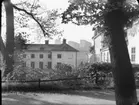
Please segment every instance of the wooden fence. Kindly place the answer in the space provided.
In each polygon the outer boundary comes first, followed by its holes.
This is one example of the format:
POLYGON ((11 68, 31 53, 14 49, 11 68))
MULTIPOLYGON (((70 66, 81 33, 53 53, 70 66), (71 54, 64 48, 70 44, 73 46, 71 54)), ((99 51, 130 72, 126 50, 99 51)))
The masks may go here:
POLYGON ((24 80, 20 81, 22 80, 10 80, 0 81, 3 83, 7 83, 7 85, 11 83, 38 83, 38 87, 40 88, 41 87, 41 83, 44 82, 50 82, 63 81, 76 80, 89 79, 91 78, 89 77, 82 77, 78 78, 64 78, 60 79, 46 80, 40 80, 42 79, 34 80, 22 81, 24 80))

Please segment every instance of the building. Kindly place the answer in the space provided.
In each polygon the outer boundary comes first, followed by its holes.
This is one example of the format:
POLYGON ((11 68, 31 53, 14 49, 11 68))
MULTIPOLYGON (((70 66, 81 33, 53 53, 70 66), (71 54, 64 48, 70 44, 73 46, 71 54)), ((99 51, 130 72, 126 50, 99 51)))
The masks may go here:
MULTIPOLYGON (((131 61, 132 64, 139 64, 139 41, 138 43, 139 39, 139 20, 138 22, 134 24, 132 28, 127 30, 127 42, 129 54, 131 61)), ((96 57, 93 57, 93 62, 108 62, 112 61, 110 59, 110 55, 108 47, 103 43, 104 35, 104 34, 100 32, 97 29, 95 33, 95 34, 92 39, 93 39, 95 52, 94 55, 96 57)))
POLYGON ((61 44, 61 40, 60 39, 56 39, 55 42, 55 44, 61 44))
POLYGON ((4 68, 3 56, 0 50, 0 70, 3 70, 4 68))
POLYGON ((24 58, 25 64, 23 65, 29 67, 34 68, 38 68, 43 69, 50 68, 54 69, 56 65, 63 63, 71 65, 73 67, 77 67, 77 54, 78 50, 77 50, 66 43, 66 39, 63 39, 63 43, 61 44, 49 44, 49 41, 47 40, 46 39, 45 44, 32 44, 28 45, 27 49, 24 50, 24 52, 25 52, 23 56, 24 58))
POLYGON ((79 51, 78 53, 77 51, 77 66, 81 64, 81 63, 85 63, 89 62, 89 56, 90 52, 89 52, 91 45, 91 43, 85 40, 80 40, 80 43, 79 43, 72 41, 70 41, 67 43, 76 49, 80 50, 79 51))
POLYGON ((80 50, 84 51, 88 51, 88 53, 92 44, 89 42, 85 40, 80 40, 80 50))
POLYGON ((2 65, 3 59, 3 57, 1 51, 0 52, 0 65, 2 65))
POLYGON ((72 41, 68 41, 68 44, 76 49, 78 49, 79 51, 80 45, 80 44, 76 42, 72 41))

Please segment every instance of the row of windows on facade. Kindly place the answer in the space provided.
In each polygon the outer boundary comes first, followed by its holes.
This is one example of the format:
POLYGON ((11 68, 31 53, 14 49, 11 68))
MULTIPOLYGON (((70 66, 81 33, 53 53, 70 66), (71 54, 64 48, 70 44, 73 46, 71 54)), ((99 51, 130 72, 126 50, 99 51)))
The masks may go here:
MULTIPOLYGON (((40 69, 44 69, 44 62, 39 62, 39 67, 40 69)), ((31 68, 35 68, 35 63, 37 62, 30 62, 30 66, 31 68)), ((48 62, 47 67, 49 69, 53 68, 52 67, 52 62, 48 62)), ((23 64, 24 68, 25 67, 27 66, 25 61, 23 64)), ((57 65, 60 65, 61 63, 62 62, 57 62, 57 65)))
POLYGON ((131 61, 134 62, 135 62, 136 58, 135 60, 136 56, 136 49, 137 48, 133 47, 131 49, 131 61))
MULTIPOLYGON (((57 54, 57 58, 62 58, 62 55, 61 54, 57 54)), ((44 56, 45 55, 41 54, 40 53, 39 58, 44 58, 44 56)), ((31 58, 35 58, 35 54, 31 54, 31 56, 30 54, 31 58)), ((51 60, 52 56, 51 54, 50 54, 48 54, 48 58, 50 58, 51 60)), ((26 58, 26 54, 25 55, 24 53, 23 58, 26 58)))
MULTIPOLYGON (((136 58, 136 49, 137 48, 133 47, 131 49, 131 62, 135 62, 136 58)), ((106 62, 110 62, 109 55, 108 51, 106 54, 104 52, 102 56, 103 57, 103 61, 106 62)))

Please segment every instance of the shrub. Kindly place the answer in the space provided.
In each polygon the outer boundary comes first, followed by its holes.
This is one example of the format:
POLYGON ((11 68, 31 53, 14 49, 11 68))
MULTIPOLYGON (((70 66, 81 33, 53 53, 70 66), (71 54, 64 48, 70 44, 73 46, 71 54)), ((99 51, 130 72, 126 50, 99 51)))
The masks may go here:
POLYGON ((43 78, 48 76, 48 74, 45 70, 39 69, 35 69, 27 67, 23 67, 19 65, 20 66, 16 66, 12 72, 11 74, 7 75, 7 79, 10 80, 16 80, 27 81, 34 80, 43 79, 43 78))
POLYGON ((88 74, 90 78, 91 81, 89 82, 93 82, 96 86, 102 86, 106 85, 107 82, 108 84, 108 79, 107 79, 109 74, 112 72, 112 65, 109 63, 95 63, 91 65, 90 66, 88 72, 88 74))

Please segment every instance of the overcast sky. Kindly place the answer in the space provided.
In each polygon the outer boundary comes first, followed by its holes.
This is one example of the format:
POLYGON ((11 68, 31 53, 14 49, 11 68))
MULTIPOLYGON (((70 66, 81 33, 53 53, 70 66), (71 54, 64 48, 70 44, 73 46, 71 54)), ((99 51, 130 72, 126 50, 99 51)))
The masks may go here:
MULTIPOLYGON (((62 27, 60 28, 64 30, 63 37, 67 39, 68 41, 71 40, 69 41, 74 41, 79 42, 81 38, 82 39, 87 40, 87 41, 92 42, 92 38, 93 34, 92 27, 90 26, 79 26, 72 24, 63 24, 59 26, 62 27)), ((67 8, 69 4, 68 5, 68 0, 40 0, 41 4, 48 9, 61 9, 61 11, 67 10, 65 9, 67 8)))

